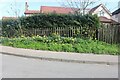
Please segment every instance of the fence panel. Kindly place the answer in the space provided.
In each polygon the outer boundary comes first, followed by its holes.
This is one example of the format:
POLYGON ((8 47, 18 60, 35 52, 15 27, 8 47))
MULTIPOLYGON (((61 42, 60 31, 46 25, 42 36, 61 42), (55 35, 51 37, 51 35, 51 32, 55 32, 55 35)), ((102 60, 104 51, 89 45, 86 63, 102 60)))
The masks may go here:
POLYGON ((114 43, 118 43, 120 39, 119 40, 120 34, 120 30, 119 32, 120 28, 120 25, 103 25, 105 26, 101 26, 103 27, 99 29, 98 32, 98 40, 102 41, 113 44, 114 43))
MULTIPOLYGON (((49 36, 53 33, 57 33, 61 35, 61 36, 68 37, 83 37, 84 36, 85 38, 85 33, 81 32, 83 31, 83 28, 81 27, 55 27, 53 28, 43 28, 29 29, 25 30, 23 34, 26 36, 37 35, 43 36, 44 35, 49 36)), ((103 25, 105 26, 101 26, 100 30, 99 28, 98 31, 93 35, 96 36, 97 39, 101 41, 107 42, 108 43, 112 43, 110 44, 115 43, 116 43, 120 42, 120 25, 103 25)), ((89 34, 91 34, 90 32, 89 34)))

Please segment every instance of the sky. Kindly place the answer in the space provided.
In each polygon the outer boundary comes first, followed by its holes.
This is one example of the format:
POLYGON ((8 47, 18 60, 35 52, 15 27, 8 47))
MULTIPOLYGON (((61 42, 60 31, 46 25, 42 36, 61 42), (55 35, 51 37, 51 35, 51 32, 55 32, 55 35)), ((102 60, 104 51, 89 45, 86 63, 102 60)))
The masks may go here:
MULTIPOLYGON (((18 13, 18 15, 23 16, 24 16, 25 6, 25 2, 27 1, 29 6, 29 9, 32 10, 40 10, 40 6, 64 6, 62 5, 65 1, 66 0, 0 0, 0 19, 4 16, 10 16, 8 17, 12 16, 12 17, 16 15, 14 14, 16 10, 18 13)), ((103 3, 108 9, 109 10, 112 12, 116 10, 117 8, 118 10, 118 3, 120 0, 108 0, 110 1, 104 0, 97 0, 97 1, 94 5, 88 6, 91 8, 96 6, 100 4, 101 3, 103 3)), ((77 1, 79 0, 75 0, 77 1)))

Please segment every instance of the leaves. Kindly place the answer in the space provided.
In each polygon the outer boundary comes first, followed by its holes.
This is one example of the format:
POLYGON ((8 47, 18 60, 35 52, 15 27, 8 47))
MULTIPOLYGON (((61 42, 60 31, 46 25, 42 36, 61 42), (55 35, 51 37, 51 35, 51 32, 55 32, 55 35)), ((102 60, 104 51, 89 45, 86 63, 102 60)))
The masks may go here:
POLYGON ((57 27, 55 26, 60 27, 64 27, 73 26, 77 26, 75 27, 79 26, 83 25, 83 26, 85 25, 93 27, 98 27, 99 21, 96 15, 89 15, 91 14, 87 15, 89 14, 85 15, 81 16, 83 15, 72 15, 58 14, 38 14, 40 15, 36 15, 28 17, 24 17, 24 19, 22 16, 21 23, 22 24, 27 28, 29 27, 32 28, 32 27, 36 28, 40 27, 38 28, 43 27, 41 28, 46 27, 57 27), (29 25, 27 24, 28 22, 29 24, 29 25))
POLYGON ((120 55, 119 53, 118 46, 114 44, 111 44, 113 45, 104 42, 95 40, 95 41, 91 39, 85 39, 87 40, 79 38, 74 38, 58 37, 60 38, 56 37, 48 37, 35 36, 31 37, 27 37, 13 38, 1 38, 1 41, 2 45, 17 47, 22 48, 27 48, 40 50, 44 50, 59 51, 71 52, 86 53, 104 54, 117 55, 119 54, 120 55))
MULTIPOLYGON (((27 17, 22 17, 18 19, 7 20, 3 20, 2 22, 3 24, 2 33, 3 31, 3 36, 8 37, 15 37, 16 35, 19 36, 23 30, 24 31, 25 31, 30 34, 29 36, 31 36, 30 31, 29 33, 29 29, 36 28, 52 28, 50 27, 54 28, 55 26, 55 28, 60 27, 70 28, 73 27, 78 28, 80 27, 85 29, 83 29, 84 31, 81 30, 81 34, 82 33, 86 36, 88 36, 88 34, 94 35, 93 30, 98 28, 99 26, 99 20, 97 16, 95 15, 85 14, 87 15, 73 15, 57 14, 38 14, 36 15, 35 15, 27 17), (19 25, 20 24, 21 29, 20 27, 19 29, 19 25), (91 30, 90 32, 87 30, 91 30), (18 20, 19 22, 19 23, 18 25, 18 20), (10 30, 12 31, 9 31, 10 30)), ((73 33, 73 37, 74 37, 81 36, 79 35, 80 31, 74 31, 73 33)))

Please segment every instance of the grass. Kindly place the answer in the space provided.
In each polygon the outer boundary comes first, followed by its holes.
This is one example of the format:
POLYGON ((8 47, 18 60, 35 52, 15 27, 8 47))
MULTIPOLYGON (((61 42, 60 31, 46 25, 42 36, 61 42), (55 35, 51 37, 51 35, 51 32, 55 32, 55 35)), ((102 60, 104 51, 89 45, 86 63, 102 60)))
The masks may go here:
POLYGON ((40 36, 26 37, 22 36, 24 37, 14 38, 1 38, 1 41, 2 45, 15 47, 20 48, 33 49, 38 50, 42 50, 57 51, 71 52, 82 53, 87 53, 102 54, 117 55, 119 55, 120 54, 118 50, 118 46, 114 44, 111 44, 113 45, 107 43, 95 40, 88 39, 84 40, 86 39, 76 38, 67 38, 58 36, 52 37, 54 36, 50 37, 45 37, 47 36, 42 37, 40 36))

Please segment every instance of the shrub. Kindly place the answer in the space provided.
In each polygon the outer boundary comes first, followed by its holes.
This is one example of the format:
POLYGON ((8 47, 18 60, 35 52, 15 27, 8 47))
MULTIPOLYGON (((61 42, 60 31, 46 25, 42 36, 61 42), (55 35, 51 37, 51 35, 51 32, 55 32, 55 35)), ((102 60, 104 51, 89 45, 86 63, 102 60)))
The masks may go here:
POLYGON ((63 51, 68 52, 74 52, 73 45, 71 44, 62 44, 62 47, 63 51))
POLYGON ((84 51, 82 47, 81 48, 80 44, 75 44, 74 47, 75 51, 79 53, 83 53, 84 51))
POLYGON ((73 52, 84 53, 88 53, 103 54, 119 55, 120 55, 119 53, 119 49, 117 45, 114 44, 110 44, 103 42, 95 40, 96 41, 89 39, 90 40, 85 39, 84 41, 84 39, 76 38, 66 38, 62 37, 62 38, 60 37, 61 44, 58 40, 56 41, 54 41, 54 38, 50 37, 48 37, 44 36, 46 37, 35 36, 31 38, 32 37, 26 37, 22 36, 24 37, 14 38, 1 38, 1 42, 3 45, 15 47, 24 48, 34 49, 39 50, 43 50, 58 51, 73 52), (71 42, 72 39, 76 40, 74 41, 76 42, 71 42))
POLYGON ((26 28, 41 28, 46 27, 44 28, 49 27, 69 27, 73 26, 80 27, 78 26, 87 27, 85 26, 89 27, 93 27, 91 28, 95 27, 95 28, 99 27, 100 24, 99 19, 97 16, 98 15, 89 15, 91 14, 83 15, 72 15, 58 14, 40 14, 36 15, 27 17, 24 17, 20 18, 21 24, 23 26, 26 28))
POLYGON ((5 37, 11 37, 20 36, 20 31, 19 33, 20 29, 18 19, 11 18, 9 19, 3 19, 2 22, 2 36, 5 37))
MULTIPOLYGON (((100 23, 99 18, 95 15, 89 15, 91 14, 83 15, 73 15, 57 14, 39 14, 37 15, 30 16, 26 17, 22 17, 17 19, 7 19, 2 21, 3 26, 2 27, 3 33, 2 33, 4 37, 12 37, 19 36, 23 34, 23 32, 26 32, 27 35, 32 36, 32 35, 28 30, 28 29, 39 28, 55 28, 62 27, 67 28, 74 27, 78 28, 76 27, 80 27, 84 28, 84 29, 87 33, 87 35, 92 33, 93 34, 92 32, 97 28, 98 28, 100 23), (90 32, 87 30, 91 30, 90 32)), ((80 36, 82 36, 78 34, 81 33, 77 30, 76 30, 73 36, 75 37, 80 36)), ((85 33, 84 31, 81 32, 85 33)))
POLYGON ((53 51, 62 51, 62 45, 61 44, 53 43, 49 43, 48 46, 48 50, 53 51))

